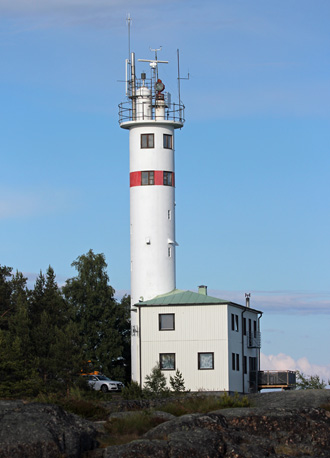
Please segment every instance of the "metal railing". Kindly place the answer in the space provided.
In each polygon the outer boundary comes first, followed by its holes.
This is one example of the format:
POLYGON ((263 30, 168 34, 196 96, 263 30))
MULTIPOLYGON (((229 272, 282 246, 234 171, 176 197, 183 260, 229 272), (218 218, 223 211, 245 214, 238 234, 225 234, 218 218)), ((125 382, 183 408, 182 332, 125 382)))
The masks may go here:
POLYGON ((296 371, 258 371, 258 385, 265 387, 294 387, 296 384, 296 371))
MULTIPOLYGON (((149 120, 159 120, 155 113, 155 107, 153 104, 151 107, 151 111, 149 115, 141 114, 133 116, 132 101, 126 101, 128 102, 123 102, 118 105, 119 109, 119 124, 126 122, 140 120, 148 121, 149 120)), ((185 121, 184 116, 184 112, 185 106, 182 104, 171 103, 169 107, 165 107, 165 113, 163 119, 166 121, 170 121, 177 122, 183 124, 185 121)))

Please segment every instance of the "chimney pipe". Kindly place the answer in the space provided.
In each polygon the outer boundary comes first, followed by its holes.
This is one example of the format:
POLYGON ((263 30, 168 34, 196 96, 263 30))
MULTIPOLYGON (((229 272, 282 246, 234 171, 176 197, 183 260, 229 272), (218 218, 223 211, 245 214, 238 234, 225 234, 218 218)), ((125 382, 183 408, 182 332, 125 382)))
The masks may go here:
POLYGON ((245 293, 246 305, 247 308, 250 308, 250 298, 251 294, 249 293, 245 293))
POLYGON ((203 285, 199 285, 201 286, 198 286, 198 293, 200 294, 207 295, 207 286, 203 285))

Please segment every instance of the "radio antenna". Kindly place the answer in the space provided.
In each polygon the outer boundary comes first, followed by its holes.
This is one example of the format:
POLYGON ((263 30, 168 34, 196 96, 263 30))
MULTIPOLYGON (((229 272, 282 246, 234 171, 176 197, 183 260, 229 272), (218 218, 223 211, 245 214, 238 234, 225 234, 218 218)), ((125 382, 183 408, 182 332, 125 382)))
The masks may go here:
POLYGON ((132 20, 130 16, 130 13, 128 13, 126 18, 126 22, 128 27, 128 61, 130 64, 130 55, 131 57, 130 48, 130 28, 132 20))
POLYGON ((179 105, 181 104, 180 87, 180 83, 181 79, 188 80, 189 80, 189 71, 187 77, 180 77, 180 68, 179 53, 179 49, 177 49, 177 56, 178 74, 178 78, 177 76, 178 82, 178 91, 179 105))

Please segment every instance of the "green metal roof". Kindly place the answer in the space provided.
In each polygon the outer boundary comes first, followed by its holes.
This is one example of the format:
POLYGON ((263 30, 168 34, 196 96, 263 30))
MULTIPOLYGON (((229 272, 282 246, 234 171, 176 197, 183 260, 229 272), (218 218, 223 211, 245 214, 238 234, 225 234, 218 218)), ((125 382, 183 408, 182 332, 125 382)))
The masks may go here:
POLYGON ((227 304, 231 302, 203 294, 197 293, 191 291, 187 291, 175 289, 175 290, 165 294, 157 296, 151 300, 139 302, 139 306, 144 306, 153 305, 157 306, 166 305, 190 305, 194 304, 198 305, 209 304, 227 304))

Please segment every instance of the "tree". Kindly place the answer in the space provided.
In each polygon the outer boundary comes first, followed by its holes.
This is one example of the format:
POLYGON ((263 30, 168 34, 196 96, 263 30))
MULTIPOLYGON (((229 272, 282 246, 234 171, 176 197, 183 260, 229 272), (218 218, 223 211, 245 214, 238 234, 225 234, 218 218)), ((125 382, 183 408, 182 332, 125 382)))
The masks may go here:
POLYGON ((86 361, 92 361, 96 369, 100 370, 115 378, 124 379, 125 371, 122 364, 125 347, 127 343, 129 324, 127 312, 127 299, 123 299, 122 303, 118 303, 114 298, 114 290, 109 283, 109 278, 106 271, 107 267, 104 254, 94 254, 92 249, 87 254, 79 256, 71 265, 77 270, 77 276, 68 280, 63 288, 64 295, 69 304, 73 307, 80 335, 83 341, 83 348, 86 361))
POLYGON ((64 299, 61 292, 58 287, 55 274, 53 269, 50 265, 47 270, 46 277, 40 272, 33 291, 32 291, 29 311, 31 319, 31 338, 34 354, 38 361, 38 372, 44 382, 44 387, 48 389, 52 385, 64 380, 67 387, 72 383, 73 373, 78 371, 83 359, 80 340, 77 326, 74 322, 74 314, 68 303, 64 299))
MULTIPOLYGON (((313 375, 309 376, 304 374, 301 372, 297 371, 296 380, 296 385, 297 389, 324 389, 327 385, 326 380, 325 382, 322 378, 321 380, 319 375, 313 375)), ((328 384, 330 384, 330 380, 328 380, 328 384)))
POLYGON ((161 396, 165 396, 169 394, 169 390, 167 386, 166 387, 167 383, 165 375, 161 371, 159 363, 153 367, 150 375, 147 375, 145 378, 144 391, 148 394, 161 396))
POLYGON ((172 390, 176 393, 185 392, 185 385, 183 376, 181 372, 177 369, 175 374, 174 376, 170 376, 170 383, 172 390))

